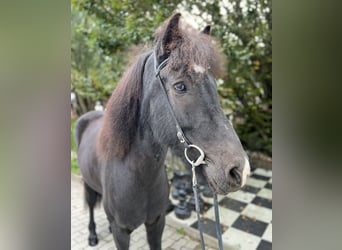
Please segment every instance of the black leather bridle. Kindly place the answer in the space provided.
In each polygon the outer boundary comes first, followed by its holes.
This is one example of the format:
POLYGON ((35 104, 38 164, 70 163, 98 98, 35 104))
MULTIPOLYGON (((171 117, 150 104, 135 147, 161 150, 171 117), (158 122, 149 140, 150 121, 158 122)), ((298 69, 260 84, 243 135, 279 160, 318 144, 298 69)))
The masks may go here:
MULTIPOLYGON (((193 189, 195 200, 195 205, 198 223, 198 227, 200 236, 201 246, 202 250, 205 250, 205 248, 201 223, 198 193, 198 187, 196 175, 195 171, 195 167, 205 163, 205 155, 202 149, 195 145, 190 143, 190 142, 186 137, 181 127, 178 122, 166 91, 165 85, 160 74, 161 70, 166 66, 169 59, 169 57, 163 61, 157 66, 157 62, 156 53, 153 53, 154 61, 155 75, 159 80, 160 85, 163 93, 166 99, 168 104, 168 108, 171 114, 176 125, 177 137, 180 143, 184 145, 184 154, 187 160, 192 166, 192 179, 193 189), (193 148, 197 150, 200 154, 196 161, 189 158, 187 151, 189 148, 193 148)), ((215 216, 215 223, 218 242, 219 250, 223 250, 222 235, 219 214, 218 204, 217 200, 217 196, 214 192, 213 196, 215 216)))

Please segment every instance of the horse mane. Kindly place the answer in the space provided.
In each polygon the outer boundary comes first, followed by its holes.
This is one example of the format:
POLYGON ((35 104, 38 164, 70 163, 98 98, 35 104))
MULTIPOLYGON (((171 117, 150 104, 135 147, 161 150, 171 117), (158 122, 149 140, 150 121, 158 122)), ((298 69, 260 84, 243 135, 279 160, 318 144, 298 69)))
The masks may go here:
POLYGON ((150 52, 142 54, 132 62, 125 72, 111 96, 106 106, 103 125, 100 131, 97 143, 97 153, 100 158, 105 159, 112 157, 124 158, 130 149, 132 143, 136 135, 139 116, 139 109, 142 86, 142 81, 145 64, 150 52))
MULTIPOLYGON (((218 42, 212 36, 208 35, 208 32, 199 32, 184 22, 181 17, 175 38, 171 44, 170 43, 166 49, 169 53, 169 60, 165 69, 171 71, 176 71, 191 75, 195 74, 193 68, 196 65, 200 66, 212 73, 217 78, 224 77, 226 66, 225 68, 226 61, 218 42)), ((157 41, 168 35, 167 27, 169 20, 167 20, 157 29, 155 35, 157 41)))

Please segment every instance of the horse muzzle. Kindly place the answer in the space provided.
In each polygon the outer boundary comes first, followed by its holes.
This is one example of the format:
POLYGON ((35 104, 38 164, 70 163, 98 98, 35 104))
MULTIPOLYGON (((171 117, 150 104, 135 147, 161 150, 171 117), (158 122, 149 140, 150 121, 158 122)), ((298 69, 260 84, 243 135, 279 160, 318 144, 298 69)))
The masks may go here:
POLYGON ((218 167, 212 164, 208 163, 204 169, 204 173, 207 177, 208 183, 213 192, 218 194, 225 195, 230 192, 234 192, 238 190, 243 187, 246 183, 247 177, 250 173, 250 166, 248 158, 245 157, 238 161, 235 161, 227 166, 227 165, 218 169, 218 167))

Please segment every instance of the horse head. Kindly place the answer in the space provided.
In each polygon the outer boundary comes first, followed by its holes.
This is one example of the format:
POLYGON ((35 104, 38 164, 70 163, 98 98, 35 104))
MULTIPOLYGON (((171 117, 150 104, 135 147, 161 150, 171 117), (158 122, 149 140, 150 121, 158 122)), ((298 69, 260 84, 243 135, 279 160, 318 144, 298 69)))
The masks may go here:
MULTIPOLYGON (((193 31, 181 21, 181 14, 175 14, 162 25, 156 32, 156 44, 154 50, 155 68, 167 60, 166 64, 160 71, 160 76, 168 97, 161 94, 162 89, 159 85, 159 80, 155 76, 151 87, 153 93, 149 107, 154 118, 151 127, 157 137, 162 138, 160 142, 179 149, 185 146, 178 142, 175 122, 166 103, 169 102, 178 123, 187 139, 193 144, 201 148, 205 154, 205 162, 202 166, 204 174, 213 192, 223 194, 237 190, 243 186, 250 171, 248 158, 232 125, 228 120, 220 106, 215 79, 223 73, 224 61, 218 47, 218 43, 209 35, 211 28, 207 26, 202 32, 193 31)), ((182 158, 184 150, 176 150, 182 158)))

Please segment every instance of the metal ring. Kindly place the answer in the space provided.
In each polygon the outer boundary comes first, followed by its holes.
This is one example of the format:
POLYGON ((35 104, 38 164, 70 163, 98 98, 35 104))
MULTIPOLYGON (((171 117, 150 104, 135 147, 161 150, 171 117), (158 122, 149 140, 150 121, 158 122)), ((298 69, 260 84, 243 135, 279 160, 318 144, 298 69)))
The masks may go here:
POLYGON ((188 162, 193 166, 198 166, 202 164, 206 164, 205 163, 204 159, 205 155, 203 151, 200 147, 197 146, 192 144, 193 145, 189 145, 186 149, 185 147, 184 154, 188 162), (200 154, 200 155, 195 162, 190 160, 187 154, 188 147, 189 148, 194 148, 198 150, 200 154))

